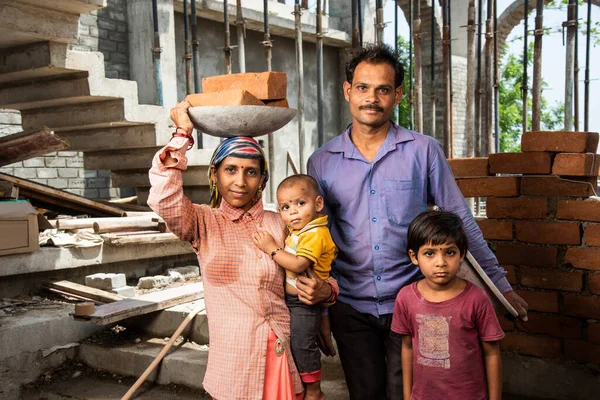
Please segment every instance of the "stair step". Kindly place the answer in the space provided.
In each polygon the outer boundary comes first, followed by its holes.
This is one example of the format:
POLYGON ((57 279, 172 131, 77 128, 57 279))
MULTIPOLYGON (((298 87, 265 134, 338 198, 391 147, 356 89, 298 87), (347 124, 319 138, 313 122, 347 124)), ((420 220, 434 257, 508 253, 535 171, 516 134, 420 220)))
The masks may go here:
POLYGON ((51 128, 113 122, 124 120, 124 102, 122 98, 101 97, 87 97, 80 103, 63 105, 61 106, 29 109, 21 111, 23 131, 39 129, 43 126, 47 126, 51 128))
MULTIPOLYGON (((208 186, 184 186, 184 193, 193 203, 200 204, 208 204, 210 200, 210 190, 208 186)), ((137 205, 147 205, 150 187, 136 187, 137 205)))
MULTIPOLYGON (((152 147, 150 148, 130 149, 89 152, 85 152, 84 163, 85 169, 94 170, 128 170, 135 169, 140 170, 145 169, 147 170, 151 168, 153 156, 162 147, 152 147)), ((188 166, 205 166, 209 165, 213 150, 211 149, 198 149, 187 152, 188 162, 188 166)))
POLYGON ((107 6, 107 0, 64 0, 49 2, 41 2, 38 0, 13 0, 16 2, 34 5, 34 6, 46 8, 51 10, 60 11, 72 14, 82 14, 103 8, 107 6))
MULTIPOLYGON (((138 170, 117 170, 115 167, 112 171, 112 184, 116 187, 149 187, 150 185, 148 169, 138 170)), ((208 177, 209 166, 190 166, 184 171, 182 173, 183 182, 184 186, 208 186, 209 182, 208 177)))
POLYGON ((30 81, 21 81, 11 85, 8 84, 0 87, 0 107, 9 109, 26 110, 24 109, 58 106, 66 104, 81 102, 81 97, 90 95, 89 85, 87 76, 87 72, 77 72, 68 75, 53 77, 49 77, 38 80, 30 81))
POLYGON ((114 122, 56 128, 53 130, 57 135, 68 141, 70 145, 70 149, 78 151, 100 151, 113 149, 121 149, 151 147, 156 149, 156 138, 155 125, 150 123, 140 123, 125 121, 120 122, 114 122))
MULTIPOLYGON (((35 80, 50 77, 54 77, 62 75, 69 75, 80 71, 70 69, 66 67, 67 46, 65 43, 49 42, 40 42, 31 44, 7 48, 0 51, 0 58, 3 62, 0 63, 0 84, 4 85, 10 82, 11 86, 18 82, 35 80)), ((8 6, 0 4, 0 15, 3 15, 3 9, 8 6)), ((2 26, 2 22, 4 15, 0 19, 0 26, 2 26)))

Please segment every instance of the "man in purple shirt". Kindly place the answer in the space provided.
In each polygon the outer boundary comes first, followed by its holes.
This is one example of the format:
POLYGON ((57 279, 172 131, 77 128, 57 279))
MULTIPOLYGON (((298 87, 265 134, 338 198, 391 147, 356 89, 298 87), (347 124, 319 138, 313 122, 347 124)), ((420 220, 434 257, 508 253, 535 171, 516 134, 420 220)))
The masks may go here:
POLYGON ((413 218, 433 204, 461 215, 469 241, 469 250, 525 321, 527 317, 527 304, 512 289, 482 235, 459 189, 440 145, 435 139, 396 125, 389 119, 394 108, 402 99, 404 68, 388 45, 359 48, 346 64, 346 81, 342 87, 352 115, 352 123, 346 131, 316 151, 308 161, 308 173, 316 179, 325 200, 325 212, 329 215, 331 234, 340 251, 331 271, 340 286, 338 301, 329 310, 329 316, 323 318, 321 338, 325 353, 332 356, 331 330, 336 340, 351 399, 402 399, 401 344, 390 337, 390 327, 395 298, 402 287, 421 278, 418 268, 412 264, 406 253, 407 229, 413 218))

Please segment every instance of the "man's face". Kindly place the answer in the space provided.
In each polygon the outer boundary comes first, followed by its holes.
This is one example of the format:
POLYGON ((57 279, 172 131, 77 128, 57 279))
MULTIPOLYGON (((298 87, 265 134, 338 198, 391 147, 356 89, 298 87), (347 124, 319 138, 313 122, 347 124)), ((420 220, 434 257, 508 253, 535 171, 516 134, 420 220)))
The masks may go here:
POLYGON ((352 83, 344 82, 344 95, 349 104, 354 123, 362 124, 372 128, 377 128, 383 126, 389 120, 394 108, 401 100, 403 91, 402 87, 395 88, 395 72, 392 66, 387 63, 373 63, 361 62, 355 69, 352 83))

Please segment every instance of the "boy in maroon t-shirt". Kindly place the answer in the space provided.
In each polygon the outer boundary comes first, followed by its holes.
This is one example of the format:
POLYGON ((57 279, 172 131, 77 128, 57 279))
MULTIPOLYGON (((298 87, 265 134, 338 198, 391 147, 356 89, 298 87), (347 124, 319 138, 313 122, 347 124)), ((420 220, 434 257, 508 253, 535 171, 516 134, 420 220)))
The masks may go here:
POLYGON ((468 244, 461 219, 453 213, 441 211, 426 211, 415 218, 409 227, 407 249, 411 261, 419 267, 425 278, 405 287, 399 292, 395 304, 391 329, 396 334, 402 335, 402 362, 404 393, 404 399, 426 400, 443 398, 447 400, 460 399, 478 400, 489 399, 501 399, 502 373, 501 357, 498 343, 504 336, 490 300, 484 291, 468 282, 456 277, 460 264, 467 252, 468 244))

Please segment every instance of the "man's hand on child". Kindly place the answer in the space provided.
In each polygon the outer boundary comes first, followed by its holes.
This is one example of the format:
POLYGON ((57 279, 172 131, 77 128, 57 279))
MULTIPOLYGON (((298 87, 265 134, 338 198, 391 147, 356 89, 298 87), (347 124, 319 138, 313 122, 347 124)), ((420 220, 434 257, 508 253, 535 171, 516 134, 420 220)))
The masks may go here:
POLYGON ((256 231, 252 236, 253 241, 258 248, 267 254, 270 254, 278 248, 278 247, 273 238, 268 232, 264 231, 256 231))

